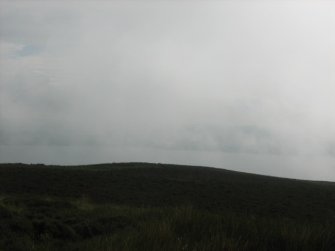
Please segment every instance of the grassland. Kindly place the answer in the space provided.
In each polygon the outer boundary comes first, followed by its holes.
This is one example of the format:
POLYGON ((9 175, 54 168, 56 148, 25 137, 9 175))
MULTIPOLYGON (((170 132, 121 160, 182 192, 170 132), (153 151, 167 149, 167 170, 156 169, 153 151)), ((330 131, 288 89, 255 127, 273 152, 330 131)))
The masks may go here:
POLYGON ((0 164, 0 250, 166 250, 335 250, 335 184, 330 182, 316 182, 286 179, 235 172, 219 169, 200 167, 142 163, 118 163, 86 166, 58 166, 7 164, 0 164))

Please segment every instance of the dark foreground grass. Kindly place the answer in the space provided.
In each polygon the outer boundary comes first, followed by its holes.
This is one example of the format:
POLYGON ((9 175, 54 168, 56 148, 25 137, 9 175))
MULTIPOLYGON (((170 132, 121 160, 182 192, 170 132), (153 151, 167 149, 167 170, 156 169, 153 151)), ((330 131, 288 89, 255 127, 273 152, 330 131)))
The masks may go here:
POLYGON ((286 219, 273 219, 250 215, 241 215, 230 212, 213 213, 196 209, 191 206, 148 208, 140 208, 125 206, 93 204, 84 198, 72 201, 62 201, 58 199, 44 198, 31 198, 27 199, 17 198, 3 198, 1 204, 1 234, 0 247, 4 250, 124 250, 261 250, 335 250, 335 232, 334 225, 330 224, 322 225, 314 223, 299 223, 286 219))
POLYGON ((132 163, 97 166, 64 168, 60 167, 14 165, 3 165, 0 169, 0 250, 121 250, 297 250, 335 250, 335 187, 333 183, 312 182, 281 179, 226 171, 217 169, 132 163))

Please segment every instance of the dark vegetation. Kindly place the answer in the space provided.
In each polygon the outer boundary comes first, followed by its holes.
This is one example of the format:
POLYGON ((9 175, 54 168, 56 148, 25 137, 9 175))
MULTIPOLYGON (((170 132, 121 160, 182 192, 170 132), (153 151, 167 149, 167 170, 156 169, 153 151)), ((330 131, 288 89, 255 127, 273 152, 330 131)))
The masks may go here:
POLYGON ((120 163, 88 166, 55 166, 12 164, 0 164, 0 250, 234 250, 335 250, 335 184, 330 182, 316 182, 277 178, 236 172, 219 169, 200 167, 139 163, 120 163))

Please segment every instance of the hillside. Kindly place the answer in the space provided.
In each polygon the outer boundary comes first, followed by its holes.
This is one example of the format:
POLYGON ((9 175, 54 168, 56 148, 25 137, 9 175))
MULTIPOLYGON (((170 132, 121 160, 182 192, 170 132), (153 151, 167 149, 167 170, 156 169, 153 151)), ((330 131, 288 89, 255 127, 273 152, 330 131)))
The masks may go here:
POLYGON ((335 183, 307 181, 270 177, 205 167, 141 163, 116 163, 86 166, 56 166, 13 164, 0 164, 0 250, 56 250, 60 248, 68 250, 256 250, 335 250, 335 183), (25 243, 22 247, 17 243, 25 243))

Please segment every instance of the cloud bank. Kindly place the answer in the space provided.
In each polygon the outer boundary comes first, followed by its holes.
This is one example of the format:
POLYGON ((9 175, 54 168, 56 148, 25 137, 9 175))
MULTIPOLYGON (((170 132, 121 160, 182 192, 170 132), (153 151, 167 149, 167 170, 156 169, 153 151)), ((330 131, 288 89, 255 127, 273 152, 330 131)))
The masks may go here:
POLYGON ((335 180, 335 113, 331 111, 335 106, 335 31, 335 5, 332 1, 311 2, 245 1, 204 2, 84 2, 12 2, 0 1, 0 162, 41 162, 59 164, 73 164, 120 161, 142 161, 205 165, 289 177, 335 180))

